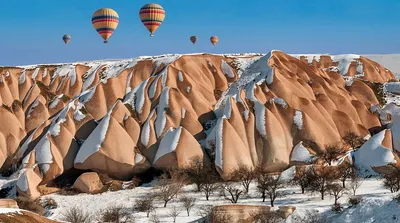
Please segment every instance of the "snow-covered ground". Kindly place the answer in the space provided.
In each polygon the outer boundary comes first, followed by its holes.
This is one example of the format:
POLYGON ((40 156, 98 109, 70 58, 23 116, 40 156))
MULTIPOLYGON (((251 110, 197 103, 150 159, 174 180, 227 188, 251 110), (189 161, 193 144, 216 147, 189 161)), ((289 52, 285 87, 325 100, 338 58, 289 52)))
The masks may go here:
MULTIPOLYGON (((276 200, 275 206, 290 205, 296 206, 296 210, 293 215, 286 220, 287 223, 295 223, 297 218, 302 217, 308 213, 307 211, 318 211, 330 217, 333 221, 338 223, 351 222, 400 222, 400 209, 397 204, 392 200, 393 194, 382 186, 382 179, 365 179, 357 191, 357 195, 362 195, 364 199, 357 207, 353 208, 348 207, 347 200, 349 195, 340 198, 339 202, 345 206, 345 210, 340 214, 333 214, 330 209, 335 200, 330 196, 326 196, 325 200, 321 200, 320 195, 307 192, 303 195, 298 187, 288 186, 282 190, 287 195, 276 200)), ((136 222, 150 222, 145 213, 138 213, 133 211, 133 206, 136 200, 150 195, 156 190, 148 184, 137 188, 92 195, 88 194, 82 194, 71 196, 67 196, 54 194, 43 197, 52 197, 57 203, 59 208, 48 211, 49 218, 59 220, 62 218, 63 211, 74 206, 81 207, 95 216, 102 210, 113 205, 121 205, 126 211, 130 211, 135 218, 136 222)), ((165 209, 161 201, 156 202, 157 207, 156 212, 162 222, 172 222, 173 219, 167 215, 173 206, 178 206, 181 210, 176 222, 192 222, 201 217, 197 214, 202 205, 212 205, 229 204, 217 193, 211 196, 210 201, 206 201, 204 194, 195 192, 195 185, 189 185, 184 187, 180 195, 186 195, 198 199, 195 206, 188 217, 186 213, 178 199, 171 201, 165 209)), ((240 198, 238 204, 262 204, 269 205, 269 199, 264 204, 256 191, 256 185, 252 184, 249 194, 240 198)))

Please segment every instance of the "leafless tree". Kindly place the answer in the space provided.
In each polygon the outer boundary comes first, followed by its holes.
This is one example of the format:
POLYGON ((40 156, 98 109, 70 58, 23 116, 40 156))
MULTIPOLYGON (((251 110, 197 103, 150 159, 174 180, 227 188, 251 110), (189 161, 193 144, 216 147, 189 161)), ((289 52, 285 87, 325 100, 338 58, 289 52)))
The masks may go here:
POLYGON ((334 205, 338 205, 338 201, 343 195, 347 194, 348 191, 344 188, 338 184, 334 183, 327 186, 327 190, 329 191, 330 195, 332 195, 334 198, 334 205))
POLYGON ((108 207, 106 208, 99 213, 99 221, 102 222, 106 222, 125 223, 134 223, 135 221, 133 217, 130 212, 124 210, 124 209, 122 206, 114 205, 110 207, 108 207))
POLYGON ((186 176, 190 182, 196 185, 197 191, 199 193, 204 182, 204 178, 209 170, 210 168, 206 166, 203 165, 203 159, 199 156, 195 156, 190 159, 190 163, 184 169, 186 176))
POLYGON ((356 150, 364 144, 365 140, 360 136, 353 132, 347 132, 343 138, 343 139, 347 145, 351 146, 354 151, 356 150))
POLYGON ((157 187, 157 196, 160 200, 164 201, 164 207, 166 207, 168 202, 174 198, 179 192, 181 190, 182 186, 181 182, 174 182, 173 180, 169 179, 164 175, 162 175, 159 180, 157 187))
POLYGON ((180 210, 175 206, 174 206, 169 210, 168 214, 170 218, 171 217, 172 218, 174 223, 176 222, 176 218, 179 216, 180 210))
POLYGON ((326 145, 325 148, 325 152, 322 153, 321 156, 329 165, 332 165, 332 161, 336 160, 336 159, 342 155, 344 155, 346 151, 345 150, 342 143, 338 142, 330 145, 326 145))
POLYGON ((350 186, 351 191, 352 189, 353 195, 357 195, 356 194, 357 189, 361 186, 362 182, 360 177, 356 174, 351 177, 350 186))
POLYGON ((237 184, 234 182, 224 182, 219 186, 221 195, 222 196, 227 200, 231 202, 232 203, 237 203, 237 202, 239 198, 243 193, 244 191, 238 188, 237 184))
POLYGON ((149 220, 150 220, 151 223, 161 223, 161 221, 158 216, 155 210, 153 210, 149 220))
POLYGON ((384 182, 383 180, 384 187, 390 189, 391 193, 397 192, 400 191, 400 167, 395 164, 392 164, 391 166, 392 168, 390 173, 384 174, 384 182))
POLYGON ((255 176, 255 171, 249 167, 245 165, 240 165, 237 169, 233 171, 232 176, 233 179, 241 183, 243 187, 246 194, 249 192, 249 188, 252 181, 254 180, 255 176))
POLYGON ((183 206, 187 212, 187 215, 190 216, 190 210, 194 207, 196 202, 196 198, 194 198, 186 196, 182 196, 180 199, 181 203, 182 201, 183 206))
POLYGON ((343 188, 347 187, 346 186, 345 184, 347 179, 350 179, 352 176, 357 174, 356 171, 355 166, 351 164, 348 162, 344 162, 343 164, 339 166, 338 171, 340 181, 341 180, 343 188))
POLYGON ((203 192, 205 194, 206 198, 206 200, 209 200, 209 198, 219 187, 218 183, 217 185, 218 180, 218 176, 215 170, 210 170, 212 169, 208 168, 202 170, 204 171, 202 177, 201 192, 203 192))
POLYGON ((284 187, 284 182, 281 180, 279 175, 277 176, 276 176, 260 171, 256 174, 257 180, 257 189, 261 196, 264 203, 267 196, 270 198, 270 203, 273 208, 274 206, 274 202, 276 198, 285 195, 279 190, 284 187))
POLYGON ((138 212, 146 212, 148 218, 150 214, 153 210, 155 210, 154 200, 155 196, 153 195, 149 195, 151 196, 146 196, 136 201, 134 206, 134 210, 138 212))
POLYGON ((296 173, 291 183, 295 185, 297 185, 301 188, 302 194, 304 194, 307 187, 309 187, 310 183, 310 178, 308 176, 305 168, 301 168, 303 169, 298 169, 298 171, 296 171, 296 173))
POLYGON ((319 192, 321 195, 321 199, 324 200, 324 196, 327 190, 327 185, 334 180, 336 174, 332 171, 332 169, 325 166, 321 166, 317 171, 315 167, 311 168, 307 171, 307 177, 309 177, 310 181, 309 189, 313 192, 319 192))

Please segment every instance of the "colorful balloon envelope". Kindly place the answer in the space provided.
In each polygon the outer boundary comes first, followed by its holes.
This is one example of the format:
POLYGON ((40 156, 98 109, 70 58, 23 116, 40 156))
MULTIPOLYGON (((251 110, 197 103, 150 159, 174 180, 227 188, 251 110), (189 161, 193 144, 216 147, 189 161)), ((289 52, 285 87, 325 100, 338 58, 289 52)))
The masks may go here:
POLYGON ((143 6, 140 10, 139 15, 141 20, 145 27, 149 30, 150 34, 150 36, 154 36, 154 32, 157 30, 164 20, 165 18, 165 11, 161 5, 152 3, 153 4, 147 4, 143 6))
POLYGON ((197 42, 198 38, 197 36, 191 36, 190 39, 190 41, 194 44, 197 42))
POLYGON ((117 12, 112 9, 108 8, 104 8, 97 10, 92 16, 92 25, 103 39, 105 44, 107 41, 113 33, 116 28, 117 28, 119 21, 119 17, 117 13, 117 12))
POLYGON ((63 39, 63 40, 66 45, 70 42, 71 38, 71 36, 67 34, 65 34, 62 39, 63 39))
POLYGON ((213 36, 210 38, 210 42, 214 45, 216 45, 217 44, 219 40, 217 36, 213 36))

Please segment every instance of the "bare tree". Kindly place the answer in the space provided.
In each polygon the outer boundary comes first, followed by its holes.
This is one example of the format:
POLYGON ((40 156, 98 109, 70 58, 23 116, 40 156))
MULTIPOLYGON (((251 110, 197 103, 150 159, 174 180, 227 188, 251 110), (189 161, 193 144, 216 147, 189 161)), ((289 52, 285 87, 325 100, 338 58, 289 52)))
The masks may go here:
POLYGON ((303 169, 298 169, 298 171, 296 171, 296 173, 291 183, 295 185, 298 185, 301 189, 303 195, 305 193, 305 189, 310 186, 310 180, 308 176, 305 168, 301 168, 303 169))
POLYGON ((384 174, 384 182, 383 180, 384 187, 390 189, 391 193, 392 193, 400 191, 400 166, 398 166, 395 164, 391 164, 392 169, 390 173, 384 174))
POLYGON ((220 190, 221 196, 225 197, 224 198, 232 203, 237 203, 238 200, 244 191, 238 188, 235 182, 225 182, 220 185, 220 190))
POLYGON ((148 218, 150 214, 153 210, 155 210, 154 200, 155 196, 153 195, 149 195, 151 196, 146 196, 136 201, 134 206, 134 210, 138 212, 146 212, 148 218))
POLYGON ((160 179, 157 186, 158 191, 157 192, 157 196, 160 200, 164 201, 164 207, 166 207, 168 202, 174 198, 179 192, 181 190, 182 186, 181 182, 175 182, 170 179, 169 179, 163 174, 160 178, 160 179))
POLYGON ((355 166, 351 164, 348 162, 344 162, 343 164, 339 166, 338 171, 340 181, 341 180, 343 188, 347 187, 346 186, 345 184, 346 180, 350 178, 354 175, 356 175, 355 166))
POLYGON ((343 138, 343 139, 347 145, 351 146, 354 152, 356 150, 364 144, 365 140, 360 136, 353 132, 347 132, 343 138))
POLYGON ((202 171, 204 171, 203 174, 202 179, 201 192, 202 192, 205 194, 207 202, 208 201, 210 196, 219 188, 219 185, 215 183, 219 182, 218 181, 218 177, 217 174, 215 170, 207 169, 207 168, 202 171))
POLYGON ((360 177, 356 174, 351 177, 350 186, 351 191, 352 189, 353 195, 357 195, 356 194, 357 189, 361 186, 362 182, 360 177))
POLYGON ((197 192, 201 192, 201 186, 202 186, 204 182, 204 178, 209 167, 203 165, 203 159, 199 156, 195 156, 190 159, 190 163, 184 169, 186 176, 191 183, 195 184, 197 188, 197 192))
POLYGON ((155 210, 153 210, 149 220, 150 220, 151 223, 161 223, 161 222, 155 210))
POLYGON ((284 187, 284 182, 280 179, 280 175, 276 176, 262 172, 259 171, 257 174, 257 189, 259 193, 260 193, 264 203, 266 198, 269 195, 271 207, 274 207, 274 202, 276 198, 284 195, 283 193, 279 191, 280 189, 284 187))
POLYGON ((255 176, 255 171, 249 167, 245 165, 240 165, 238 168, 233 171, 232 176, 233 179, 241 183, 243 187, 246 194, 249 192, 249 188, 252 181, 254 180, 255 176))
POLYGON ((334 198, 334 205, 338 205, 338 201, 343 195, 347 194, 348 191, 344 188, 338 184, 334 183, 336 184, 331 184, 327 186, 327 190, 329 191, 330 195, 332 195, 334 198))
POLYGON ((106 222, 125 223, 134 223, 135 221, 133 217, 130 212, 126 211, 122 206, 114 205, 110 207, 108 207, 106 208, 99 213, 99 221, 102 222, 106 222))
POLYGON ((187 212, 187 215, 190 216, 190 210, 194 207, 196 202, 196 198, 194 198, 186 196, 182 196, 180 200, 183 204, 183 206, 187 212))
POLYGON ((310 184, 309 189, 313 192, 319 192, 321 195, 321 199, 324 200, 324 196, 327 190, 327 186, 330 182, 334 180, 335 176, 335 173, 329 168, 325 166, 321 166, 317 171, 314 167, 309 169, 307 172, 307 174, 310 180, 310 184))
POLYGON ((172 209, 170 209, 168 213, 169 217, 173 218, 173 222, 175 223, 176 222, 176 218, 179 216, 180 210, 175 206, 173 206, 172 209))
POLYGON ((346 151, 345 150, 342 144, 338 142, 330 145, 326 145, 325 148, 325 152, 322 153, 321 156, 329 165, 332 165, 332 161, 336 160, 336 159, 342 155, 344 155, 346 151))

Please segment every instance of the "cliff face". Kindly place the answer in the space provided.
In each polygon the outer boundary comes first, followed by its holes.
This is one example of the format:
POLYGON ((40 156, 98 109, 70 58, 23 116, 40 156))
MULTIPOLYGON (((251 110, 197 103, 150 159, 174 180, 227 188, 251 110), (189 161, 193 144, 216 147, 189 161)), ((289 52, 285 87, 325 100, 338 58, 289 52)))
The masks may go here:
POLYGON ((324 151, 326 146, 339 141, 349 130, 363 137, 370 135, 370 130, 382 127, 380 116, 370 111, 371 106, 379 103, 368 82, 386 82, 394 78, 392 73, 378 64, 365 58, 352 55, 348 56, 291 56, 279 51, 273 51, 266 55, 214 55, 206 54, 184 55, 168 55, 157 57, 142 57, 130 60, 93 62, 57 65, 41 65, 30 67, 0 67, 0 100, 3 105, 0 109, 0 116, 3 123, 0 127, 0 162, 3 172, 19 162, 28 173, 21 176, 34 179, 20 179, 26 191, 34 191, 35 184, 46 184, 72 168, 106 173, 116 179, 127 179, 152 167, 159 169, 174 167, 185 167, 192 157, 199 156, 214 163, 221 176, 227 179, 232 170, 241 165, 253 167, 260 165, 269 171, 282 171, 292 164, 306 162, 309 157, 324 151))

